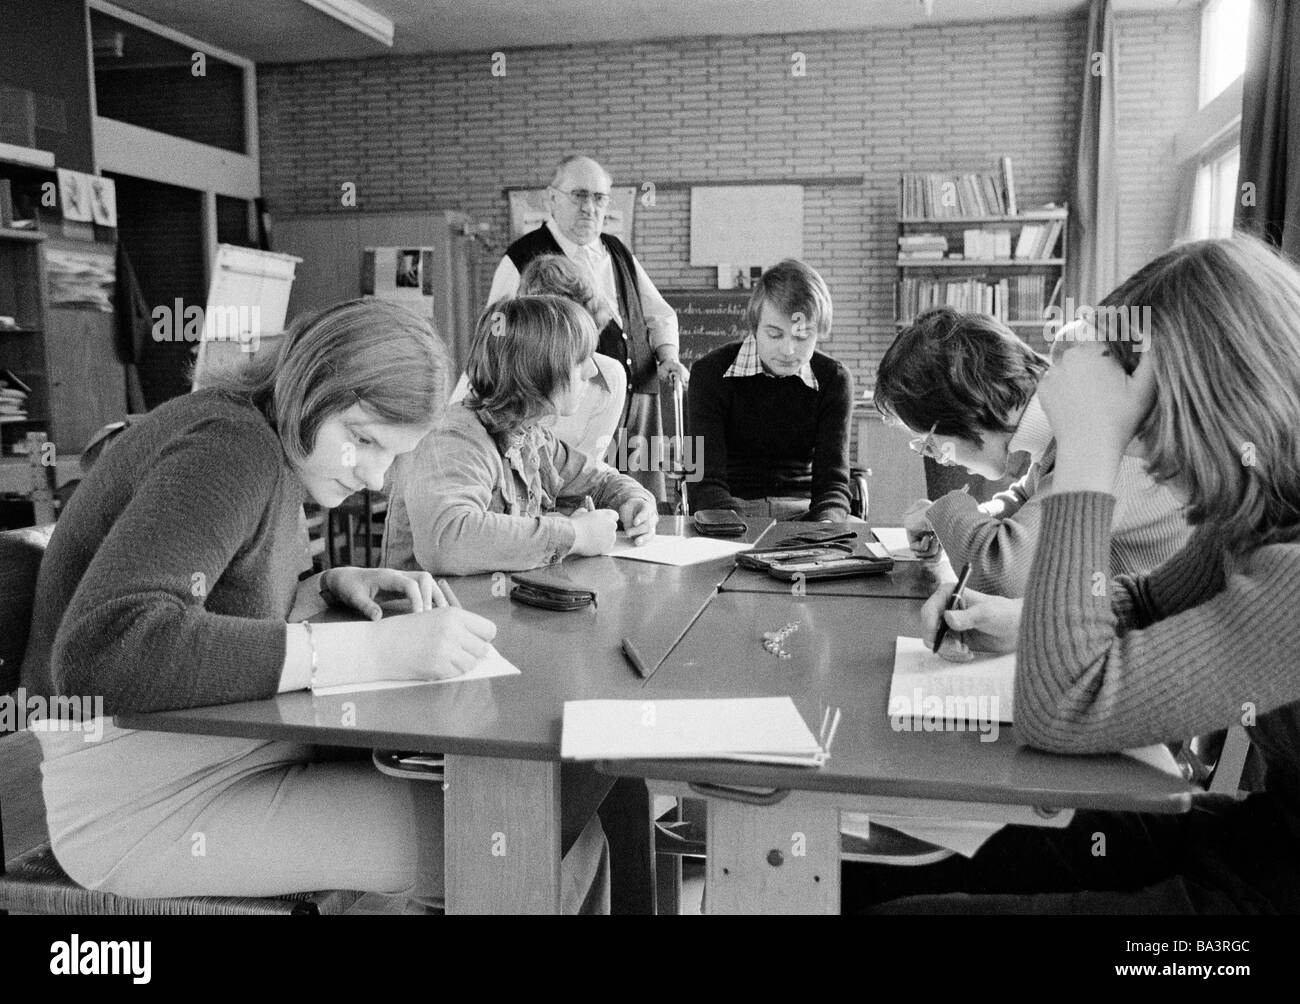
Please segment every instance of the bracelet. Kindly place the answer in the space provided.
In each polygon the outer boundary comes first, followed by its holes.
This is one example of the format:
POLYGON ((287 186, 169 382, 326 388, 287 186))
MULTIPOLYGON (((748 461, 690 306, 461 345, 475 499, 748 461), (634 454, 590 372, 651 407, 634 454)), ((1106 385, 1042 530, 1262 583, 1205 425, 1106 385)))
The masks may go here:
POLYGON ((311 692, 315 690, 317 683, 318 661, 318 653, 314 637, 313 626, 310 622, 303 622, 306 629, 309 646, 311 651, 310 676, 308 688, 311 692))

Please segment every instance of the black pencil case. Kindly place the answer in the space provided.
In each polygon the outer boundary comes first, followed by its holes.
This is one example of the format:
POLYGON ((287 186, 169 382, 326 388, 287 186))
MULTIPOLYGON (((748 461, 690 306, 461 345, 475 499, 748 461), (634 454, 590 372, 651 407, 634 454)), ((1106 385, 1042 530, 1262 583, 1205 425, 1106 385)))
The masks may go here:
POLYGON ((519 603, 549 610, 570 611, 597 605, 597 595, 594 590, 577 587, 565 587, 552 582, 521 575, 514 575, 510 578, 516 584, 509 594, 512 600, 519 603))
POLYGON ((747 526, 744 520, 734 509, 705 509, 695 512, 693 521, 696 531, 702 535, 715 537, 724 536, 739 536, 746 532, 747 526))

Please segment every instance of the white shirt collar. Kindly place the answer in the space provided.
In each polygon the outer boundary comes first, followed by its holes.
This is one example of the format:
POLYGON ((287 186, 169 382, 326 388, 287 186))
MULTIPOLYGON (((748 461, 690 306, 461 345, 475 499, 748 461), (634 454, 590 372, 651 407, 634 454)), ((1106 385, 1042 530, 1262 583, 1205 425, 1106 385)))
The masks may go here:
POLYGON ((1008 444, 1008 452, 1024 452, 1029 454, 1034 462, 1039 461, 1052 442, 1054 435, 1047 417, 1041 405, 1038 395, 1036 393, 1027 404, 1014 433, 1008 444))
MULTIPOLYGON (((780 378, 775 374, 770 373, 763 367, 758 353, 756 335, 751 333, 743 341, 733 364, 724 372, 723 377, 747 377, 762 374, 774 378, 780 378)), ((810 362, 804 364, 796 374, 804 384, 814 391, 820 390, 810 362)))
POLYGON ((576 260, 589 259, 599 259, 607 254, 598 234, 594 241, 586 245, 579 245, 565 236, 553 219, 548 219, 545 224, 565 255, 576 260))

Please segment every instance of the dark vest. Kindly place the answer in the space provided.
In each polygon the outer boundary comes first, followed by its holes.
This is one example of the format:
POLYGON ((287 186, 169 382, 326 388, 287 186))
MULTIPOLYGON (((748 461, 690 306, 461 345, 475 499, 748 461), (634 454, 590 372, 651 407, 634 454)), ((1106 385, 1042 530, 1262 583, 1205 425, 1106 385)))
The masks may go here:
MULTIPOLYGON (((624 328, 612 319, 600 333, 597 346, 597 351, 619 361, 627 372, 629 393, 658 394, 657 364, 642 309, 632 253, 616 237, 603 233, 599 237, 611 257, 618 296, 618 305, 624 328)), ((509 245, 506 254, 521 274, 532 259, 543 254, 563 255, 563 250, 544 224, 509 245)))

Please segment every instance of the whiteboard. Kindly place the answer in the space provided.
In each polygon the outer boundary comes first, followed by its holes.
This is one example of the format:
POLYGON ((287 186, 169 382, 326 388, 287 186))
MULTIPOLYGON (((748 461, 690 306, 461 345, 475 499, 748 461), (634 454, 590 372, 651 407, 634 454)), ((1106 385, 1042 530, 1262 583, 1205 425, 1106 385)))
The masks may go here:
POLYGON ((768 267, 786 257, 803 258, 803 187, 797 185, 695 187, 691 188, 691 266, 716 266, 720 264, 768 267))

